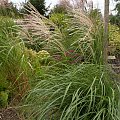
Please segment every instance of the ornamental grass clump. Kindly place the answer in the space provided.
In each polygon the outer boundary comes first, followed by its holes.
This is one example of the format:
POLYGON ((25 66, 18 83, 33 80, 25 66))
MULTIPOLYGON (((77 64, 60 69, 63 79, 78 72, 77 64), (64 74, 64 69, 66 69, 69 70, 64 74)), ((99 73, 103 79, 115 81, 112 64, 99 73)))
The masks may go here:
POLYGON ((2 17, 1 15, 0 20, 0 83, 1 88, 2 88, 0 92, 4 92, 8 94, 6 95, 9 95, 9 99, 10 97, 13 101, 13 99, 18 97, 19 95, 19 98, 23 98, 22 97, 28 89, 29 87, 29 83, 28 78, 29 80, 28 73, 31 71, 29 66, 27 58, 24 53, 24 51, 25 47, 23 42, 19 36, 17 31, 18 27, 15 24, 12 18, 6 17, 2 17), (6 92, 7 91, 9 92, 6 92))
POLYGON ((48 19, 41 15, 40 14, 29 2, 25 9, 29 12, 29 15, 25 15, 25 19, 21 20, 22 22, 18 25, 21 27, 21 31, 20 32, 25 42, 27 47, 37 51, 37 52, 43 49, 48 51, 52 55, 56 54, 60 55, 61 54, 65 56, 67 55, 64 53, 70 49, 74 50, 76 52, 80 51, 78 52, 83 56, 85 56, 86 61, 93 55, 92 46, 93 39, 92 38, 90 33, 92 29, 93 25, 92 21, 90 20, 88 16, 84 14, 85 13, 81 11, 76 9, 68 8, 68 12, 69 13, 65 14, 65 18, 60 22, 63 22, 65 24, 64 28, 59 28, 52 18, 50 19, 48 19), (55 29, 51 31, 51 27, 55 29))
POLYGON ((81 65, 73 65, 71 66, 63 65, 63 69, 55 68, 55 66, 53 67, 48 67, 48 71, 46 75, 45 73, 43 78, 38 78, 39 80, 38 84, 31 90, 30 90, 28 94, 25 98, 24 107, 23 105, 24 111, 25 119, 36 120, 119 120, 119 89, 115 81, 111 80, 109 72, 102 66, 89 64, 85 65, 81 65), (54 71, 57 70, 56 72, 54 71))

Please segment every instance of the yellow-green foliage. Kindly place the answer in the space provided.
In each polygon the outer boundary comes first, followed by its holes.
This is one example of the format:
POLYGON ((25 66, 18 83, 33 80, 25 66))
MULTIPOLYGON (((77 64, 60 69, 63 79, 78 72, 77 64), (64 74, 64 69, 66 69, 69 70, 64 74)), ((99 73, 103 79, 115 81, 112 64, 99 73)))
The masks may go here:
POLYGON ((49 57, 50 55, 47 51, 43 50, 42 50, 38 52, 35 51, 31 49, 27 49, 26 47, 25 51, 27 56, 31 59, 36 59, 38 57, 40 59, 45 59, 49 57))
POLYGON ((57 24, 57 26, 61 31, 62 33, 63 29, 65 29, 67 26, 68 28, 68 23, 66 22, 65 21, 67 17, 68 16, 64 16, 66 15, 62 13, 53 13, 52 15, 51 13, 50 19, 56 26, 57 24))
POLYGON ((50 56, 50 55, 47 51, 43 50, 42 50, 38 52, 35 51, 31 49, 27 49, 26 47, 25 52, 26 54, 31 63, 31 64, 35 64, 36 62, 36 65, 40 66, 42 63, 40 62, 43 62, 47 60, 50 56))
POLYGON ((114 25, 109 24, 109 44, 112 49, 109 51, 113 54, 118 54, 116 55, 120 54, 120 31, 118 27, 114 25))
POLYGON ((5 91, 1 91, 0 94, 0 108, 3 107, 7 106, 8 102, 8 93, 5 91))
POLYGON ((52 22, 56 24, 58 27, 62 25, 61 24, 63 21, 65 17, 65 15, 61 13, 56 13, 54 14, 53 14, 50 16, 50 20, 52 20, 52 22))
POLYGON ((25 51, 25 52, 29 59, 35 59, 36 57, 36 53, 37 55, 36 51, 35 51, 31 49, 26 48, 25 51))
POLYGON ((118 27, 114 25, 109 24, 109 35, 110 45, 116 46, 120 45, 120 32, 118 27))
POLYGON ((38 56, 41 60, 46 59, 50 57, 50 55, 47 51, 43 50, 41 52, 40 50, 37 54, 38 56))

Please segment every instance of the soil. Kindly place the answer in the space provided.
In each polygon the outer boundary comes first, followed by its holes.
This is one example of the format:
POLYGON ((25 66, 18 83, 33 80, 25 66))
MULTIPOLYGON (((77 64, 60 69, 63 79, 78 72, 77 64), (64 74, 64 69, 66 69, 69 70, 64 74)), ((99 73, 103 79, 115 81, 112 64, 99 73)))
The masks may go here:
POLYGON ((113 70, 116 74, 120 74, 120 59, 116 59, 112 60, 109 60, 108 63, 111 64, 113 70))
POLYGON ((20 115, 18 115, 16 110, 12 108, 8 108, 10 109, 4 109, 0 110, 0 120, 21 120, 19 116, 20 115))

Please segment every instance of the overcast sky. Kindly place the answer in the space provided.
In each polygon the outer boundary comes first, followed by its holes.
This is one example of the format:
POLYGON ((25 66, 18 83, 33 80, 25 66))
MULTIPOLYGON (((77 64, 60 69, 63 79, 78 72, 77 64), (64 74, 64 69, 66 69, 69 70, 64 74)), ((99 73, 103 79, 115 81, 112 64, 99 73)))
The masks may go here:
MULTIPOLYGON (((94 8, 100 8, 103 14, 104 8, 104 0, 93 0, 94 6, 94 8)), ((55 6, 53 5, 57 4, 58 0, 46 0, 46 5, 48 6, 51 2, 51 6, 55 6)), ((113 10, 115 5, 115 4, 114 0, 110 0, 110 10, 113 10)), ((25 0, 11 0, 12 2, 17 3, 25 2, 25 0)), ((89 1, 90 0, 88 0, 88 1, 89 1)))

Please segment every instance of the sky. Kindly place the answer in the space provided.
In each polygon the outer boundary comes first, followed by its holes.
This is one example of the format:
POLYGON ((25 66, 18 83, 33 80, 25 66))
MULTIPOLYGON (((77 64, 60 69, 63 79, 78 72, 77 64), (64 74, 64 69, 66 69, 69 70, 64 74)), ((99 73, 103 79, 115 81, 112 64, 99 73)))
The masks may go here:
MULTIPOLYGON (((93 0, 94 6, 94 8, 98 8, 101 9, 102 14, 104 11, 104 0, 93 0)), ((46 0, 46 6, 50 5, 51 3, 51 7, 55 5, 56 3, 57 5, 58 0, 46 0)), ((114 0, 110 0, 110 12, 114 9, 115 5, 115 4, 114 0)), ((10 0, 15 3, 20 3, 25 2, 25 0, 10 0)), ((90 0, 88 0, 88 1, 89 1, 90 0)))

